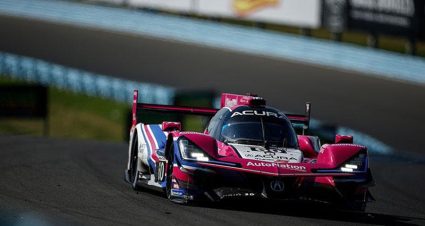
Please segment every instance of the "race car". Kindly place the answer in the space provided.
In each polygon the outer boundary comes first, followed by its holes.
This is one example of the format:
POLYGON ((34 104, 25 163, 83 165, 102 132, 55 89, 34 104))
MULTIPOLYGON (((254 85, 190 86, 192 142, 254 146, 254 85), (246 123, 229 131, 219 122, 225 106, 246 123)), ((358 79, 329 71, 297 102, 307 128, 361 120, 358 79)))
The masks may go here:
POLYGON ((125 172, 125 179, 135 189, 150 187, 164 191, 169 200, 179 203, 208 200, 217 201, 228 199, 260 199, 309 200, 329 203, 353 210, 363 211, 371 197, 368 188, 373 185, 373 179, 368 164, 368 152, 365 146, 353 144, 353 137, 346 135, 336 135, 335 143, 321 145, 318 136, 304 135, 309 126, 311 109, 311 103, 306 103, 306 113, 301 115, 287 114, 267 105, 264 99, 255 95, 241 95, 222 93, 220 109, 175 106, 138 103, 138 91, 135 89, 132 110, 132 125, 130 131, 128 162, 125 172), (143 110, 152 111, 202 115, 211 117, 208 125, 203 132, 183 131, 181 123, 164 121, 160 124, 143 124, 138 117, 138 113, 143 110))

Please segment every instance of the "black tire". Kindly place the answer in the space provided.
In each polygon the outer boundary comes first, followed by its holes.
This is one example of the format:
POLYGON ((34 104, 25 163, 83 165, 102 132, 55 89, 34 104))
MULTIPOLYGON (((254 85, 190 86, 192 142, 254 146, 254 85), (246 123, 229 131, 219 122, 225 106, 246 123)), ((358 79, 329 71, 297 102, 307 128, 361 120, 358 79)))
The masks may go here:
POLYGON ((174 149, 172 144, 167 151, 166 154, 166 158, 168 162, 166 172, 166 188, 165 190, 167 198, 171 201, 174 201, 172 200, 171 191, 172 177, 173 173, 173 169, 174 153, 174 149))
POLYGON ((351 209, 351 210, 359 212, 365 212, 367 203, 363 201, 357 201, 359 202, 354 202, 350 203, 351 209))
POLYGON ((343 207, 345 210, 352 211, 361 212, 365 212, 367 204, 367 191, 360 196, 362 197, 357 197, 357 199, 352 200, 348 200, 343 203, 343 207))
POLYGON ((172 183, 173 175, 174 155, 174 150, 173 145, 170 145, 170 147, 165 154, 166 158, 168 162, 166 172, 166 186, 165 191, 167 199, 174 203, 181 204, 190 204, 189 200, 179 197, 174 197, 171 195, 172 183))
POLYGON ((366 207, 367 203, 363 201, 347 201, 340 203, 333 207, 339 210, 347 211, 352 212, 365 212, 366 207))
POLYGON ((366 211, 366 207, 368 199, 369 191, 365 190, 361 195, 361 197, 357 197, 359 198, 353 201, 349 202, 349 206, 351 210, 360 212, 364 212, 366 211))
POLYGON ((135 133, 132 144, 131 151, 131 160, 129 174, 129 178, 131 185, 134 190, 139 190, 140 188, 140 186, 138 184, 139 172, 137 169, 138 159, 137 158, 138 150, 137 152, 138 145, 137 134, 135 133))

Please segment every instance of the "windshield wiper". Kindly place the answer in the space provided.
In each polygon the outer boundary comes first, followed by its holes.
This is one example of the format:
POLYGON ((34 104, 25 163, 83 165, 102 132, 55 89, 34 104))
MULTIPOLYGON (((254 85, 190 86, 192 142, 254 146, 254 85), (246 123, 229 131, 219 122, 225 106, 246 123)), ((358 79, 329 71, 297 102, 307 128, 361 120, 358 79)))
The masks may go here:
POLYGON ((289 147, 288 144, 288 140, 287 138, 283 138, 283 140, 268 140, 268 142, 269 146, 273 146, 280 147, 284 149, 286 151, 287 148, 293 148, 291 147, 293 146, 289 147))

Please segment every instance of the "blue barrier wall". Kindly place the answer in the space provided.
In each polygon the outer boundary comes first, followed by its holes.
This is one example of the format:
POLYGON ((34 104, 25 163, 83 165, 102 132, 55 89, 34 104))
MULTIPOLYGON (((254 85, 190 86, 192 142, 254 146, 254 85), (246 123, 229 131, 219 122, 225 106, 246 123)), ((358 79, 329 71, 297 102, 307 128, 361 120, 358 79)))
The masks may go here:
POLYGON ((6 76, 18 79, 39 83, 93 96, 98 96, 128 103, 130 104, 133 97, 133 90, 138 88, 140 95, 140 101, 149 103, 168 104, 173 104, 175 90, 168 87, 146 83, 139 83, 92 73, 56 64, 51 63, 41 60, 28 57, 20 56, 8 53, 0 52, 0 76, 6 76))
POLYGON ((285 34, 257 29, 219 23, 145 12, 138 10, 122 9, 96 5, 89 5, 71 1, 49 0, 0 0, 0 14, 34 18, 63 23, 113 30, 123 32, 129 32, 148 36, 181 41, 191 43, 227 49, 246 53, 262 55, 310 63, 337 68, 362 72, 371 75, 416 83, 425 84, 425 62, 423 58, 394 53, 382 50, 371 49, 348 44, 337 43, 330 41, 285 34))

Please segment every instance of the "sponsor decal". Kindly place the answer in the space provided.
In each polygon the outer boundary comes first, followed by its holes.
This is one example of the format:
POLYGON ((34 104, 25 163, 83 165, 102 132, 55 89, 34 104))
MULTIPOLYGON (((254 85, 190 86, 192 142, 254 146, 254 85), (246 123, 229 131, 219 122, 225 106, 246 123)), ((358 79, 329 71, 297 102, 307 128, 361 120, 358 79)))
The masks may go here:
POLYGON ((185 195, 185 191, 184 190, 176 189, 171 189, 171 194, 172 196, 176 196, 181 197, 185 195))
POLYGON ((270 183, 270 188, 275 192, 282 192, 284 189, 284 185, 283 181, 279 180, 272 180, 270 183))
POLYGON ((193 200, 194 197, 191 195, 186 195, 187 191, 180 189, 171 189, 171 196, 187 200, 193 200))
POLYGON ((146 152, 147 151, 146 144, 140 143, 139 142, 138 153, 141 154, 142 154, 146 152))
POLYGON ((262 154, 254 153, 248 153, 243 156, 246 158, 251 158, 257 160, 279 160, 288 161, 292 160, 297 161, 298 159, 292 156, 276 155, 276 153, 266 153, 262 154))
POLYGON ((279 2, 279 0, 234 0, 233 4, 233 8, 236 14, 240 15, 241 16, 245 16, 258 10, 267 7, 276 6, 279 2))
POLYGON ((257 147, 250 147, 250 151, 246 151, 248 152, 252 151, 257 152, 263 152, 275 154, 276 153, 287 153, 285 149, 285 148, 272 147, 268 149, 261 148, 257 147))
POLYGON ((256 147, 249 147, 251 151, 258 151, 256 152, 260 151, 263 151, 263 149, 256 147))
POLYGON ((225 101, 225 106, 229 107, 230 108, 237 105, 237 99, 226 98, 225 101))
POLYGON ((414 1, 410 0, 397 0, 373 1, 355 0, 351 0, 350 2, 352 6, 352 7, 357 8, 363 9, 374 10, 380 12, 385 12, 397 14, 401 15, 412 16, 414 15, 415 9, 414 1))
POLYGON ((161 182, 164 181, 165 177, 165 162, 161 161, 157 163, 157 180, 161 182))
POLYGON ((203 133, 197 132, 193 132, 187 131, 189 132, 181 132, 180 135, 198 135, 209 136, 203 133))
POLYGON ((229 198, 234 197, 251 197, 255 196, 255 193, 250 192, 247 192, 243 193, 236 193, 226 194, 222 195, 223 199, 225 197, 229 198))
POLYGON ((305 172, 307 171, 307 168, 305 166, 289 164, 287 163, 275 163, 257 162, 249 162, 248 161, 247 166, 265 167, 276 167, 284 169, 292 170, 296 171, 305 172))
POLYGON ((302 154, 299 150, 293 149, 286 149, 277 147, 266 149, 264 147, 233 144, 232 146, 238 151, 242 158, 255 160, 268 161, 284 161, 292 163, 297 163, 301 162, 302 154))
POLYGON ((283 118, 283 115, 279 114, 275 112, 265 111, 249 110, 245 110, 240 112, 235 112, 231 115, 231 119, 232 118, 236 116, 242 116, 246 115, 253 116, 266 116, 270 117, 283 118))

